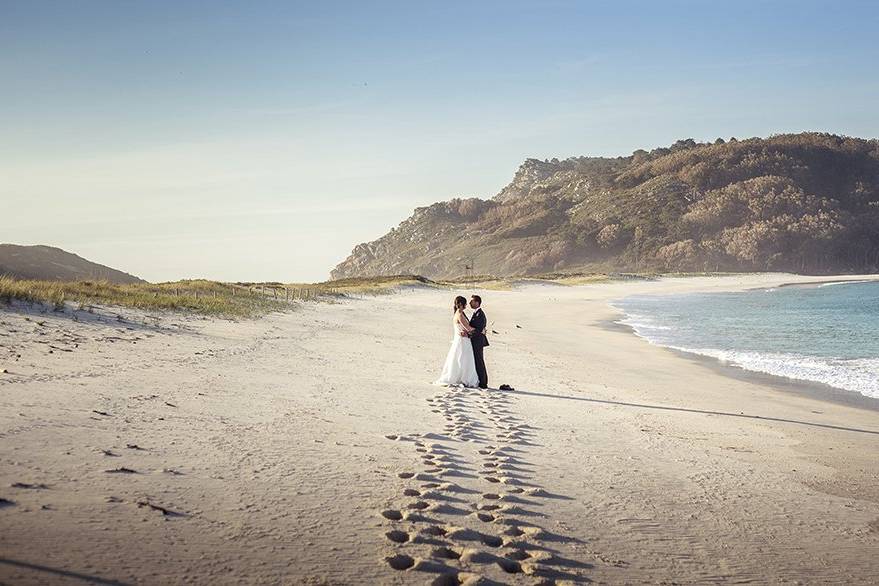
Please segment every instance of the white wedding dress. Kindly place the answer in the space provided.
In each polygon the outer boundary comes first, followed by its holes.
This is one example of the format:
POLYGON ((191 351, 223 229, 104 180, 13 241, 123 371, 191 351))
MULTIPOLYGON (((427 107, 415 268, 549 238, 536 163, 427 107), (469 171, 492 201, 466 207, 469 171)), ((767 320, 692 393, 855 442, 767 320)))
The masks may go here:
POLYGON ((453 339, 440 377, 434 384, 449 385, 462 385, 466 387, 478 387, 479 380, 476 370, 471 339, 460 334, 463 329, 457 321, 457 314, 453 318, 453 339))

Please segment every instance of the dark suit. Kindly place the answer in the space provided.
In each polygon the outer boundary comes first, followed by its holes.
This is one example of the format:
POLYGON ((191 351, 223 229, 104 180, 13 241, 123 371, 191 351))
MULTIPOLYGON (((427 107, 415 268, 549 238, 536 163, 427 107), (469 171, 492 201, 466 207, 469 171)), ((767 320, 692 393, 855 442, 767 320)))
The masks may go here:
POLYGON ((470 324, 475 330, 470 336, 480 388, 487 388, 488 384, 488 377, 485 365, 483 353, 484 348, 490 345, 485 334, 483 333, 487 326, 487 320, 485 315, 481 308, 477 308, 474 312, 470 319, 470 324))

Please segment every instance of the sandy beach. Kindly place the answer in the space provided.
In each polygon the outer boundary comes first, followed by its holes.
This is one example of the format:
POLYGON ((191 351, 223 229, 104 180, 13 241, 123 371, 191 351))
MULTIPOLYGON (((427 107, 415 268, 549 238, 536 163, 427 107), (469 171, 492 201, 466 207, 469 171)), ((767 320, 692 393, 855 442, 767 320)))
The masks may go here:
POLYGON ((165 315, 149 317, 128 309, 67 316, 21 308, 0 310, 0 501, 0 582, 12 584, 342 584, 739 583, 876 583, 879 568, 879 413, 869 401, 825 401, 818 387, 743 373, 650 344, 613 322, 621 316, 608 302, 630 294, 732 290, 813 281, 816 277, 764 274, 603 283, 573 287, 537 283, 506 291, 481 291, 491 330, 487 359, 491 386, 513 385, 511 392, 450 389, 433 385, 448 347, 451 298, 459 291, 409 287, 397 294, 302 305, 297 311, 240 321, 165 315))

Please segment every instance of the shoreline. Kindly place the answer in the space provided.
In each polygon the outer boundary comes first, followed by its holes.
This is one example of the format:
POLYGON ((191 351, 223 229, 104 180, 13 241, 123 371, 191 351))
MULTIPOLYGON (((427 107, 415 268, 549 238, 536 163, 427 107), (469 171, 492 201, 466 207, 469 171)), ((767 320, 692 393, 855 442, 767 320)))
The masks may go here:
POLYGON ((852 275, 852 278, 848 279, 840 279, 839 277, 835 277, 830 280, 820 280, 805 282, 801 282, 783 283, 777 286, 777 288, 794 287, 800 286, 805 287, 826 285, 852 283, 862 283, 879 281, 879 276, 873 275, 852 275))
POLYGON ((874 412, 879 412, 879 398, 869 397, 858 392, 842 389, 823 383, 786 377, 760 371, 749 370, 723 361, 714 357, 686 351, 654 343, 636 333, 632 327, 614 320, 609 320, 603 325, 610 331, 624 332, 650 345, 666 351, 684 360, 707 367, 724 376, 745 382, 754 383, 770 388, 774 391, 796 396, 802 396, 839 405, 863 409, 874 412))
MULTIPOLYGON (((833 403, 865 409, 871 411, 879 411, 879 398, 865 395, 857 391, 839 388, 826 383, 784 376, 758 370, 752 370, 730 363, 719 358, 656 343, 638 333, 635 327, 621 322, 629 314, 612 304, 626 297, 608 300, 608 306, 620 317, 606 321, 609 328, 619 328, 650 345, 666 350, 680 357, 707 366, 720 373, 743 381, 759 383, 781 392, 804 396, 833 403)), ((772 289, 803 287, 807 288, 819 286, 852 283, 869 283, 879 281, 879 275, 852 275, 847 278, 843 276, 830 276, 825 279, 800 282, 795 281, 756 287, 746 287, 737 290, 744 292, 761 291, 772 289)), ((697 289, 688 293, 697 293, 702 291, 697 289)), ((657 292, 657 297, 664 294, 657 292)))

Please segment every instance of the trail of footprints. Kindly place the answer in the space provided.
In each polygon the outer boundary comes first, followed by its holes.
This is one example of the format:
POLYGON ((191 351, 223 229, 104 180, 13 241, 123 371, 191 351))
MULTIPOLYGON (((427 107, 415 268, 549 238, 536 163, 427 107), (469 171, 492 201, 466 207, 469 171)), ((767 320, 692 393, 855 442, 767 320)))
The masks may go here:
POLYGON ((446 422, 440 433, 385 436, 390 440, 408 442, 420 457, 421 469, 398 472, 401 484, 397 507, 382 510, 384 536, 395 550, 383 560, 393 570, 423 572, 427 583, 439 586, 463 584, 496 584, 510 581, 540 584, 579 583, 588 581, 583 572, 591 565, 562 557, 557 547, 565 543, 577 543, 577 539, 548 531, 543 527, 548 517, 539 510, 547 498, 568 498, 547 492, 536 482, 527 459, 529 447, 534 446, 535 430, 516 417, 509 408, 513 399, 500 391, 450 387, 427 400, 433 412, 442 416, 446 422))

